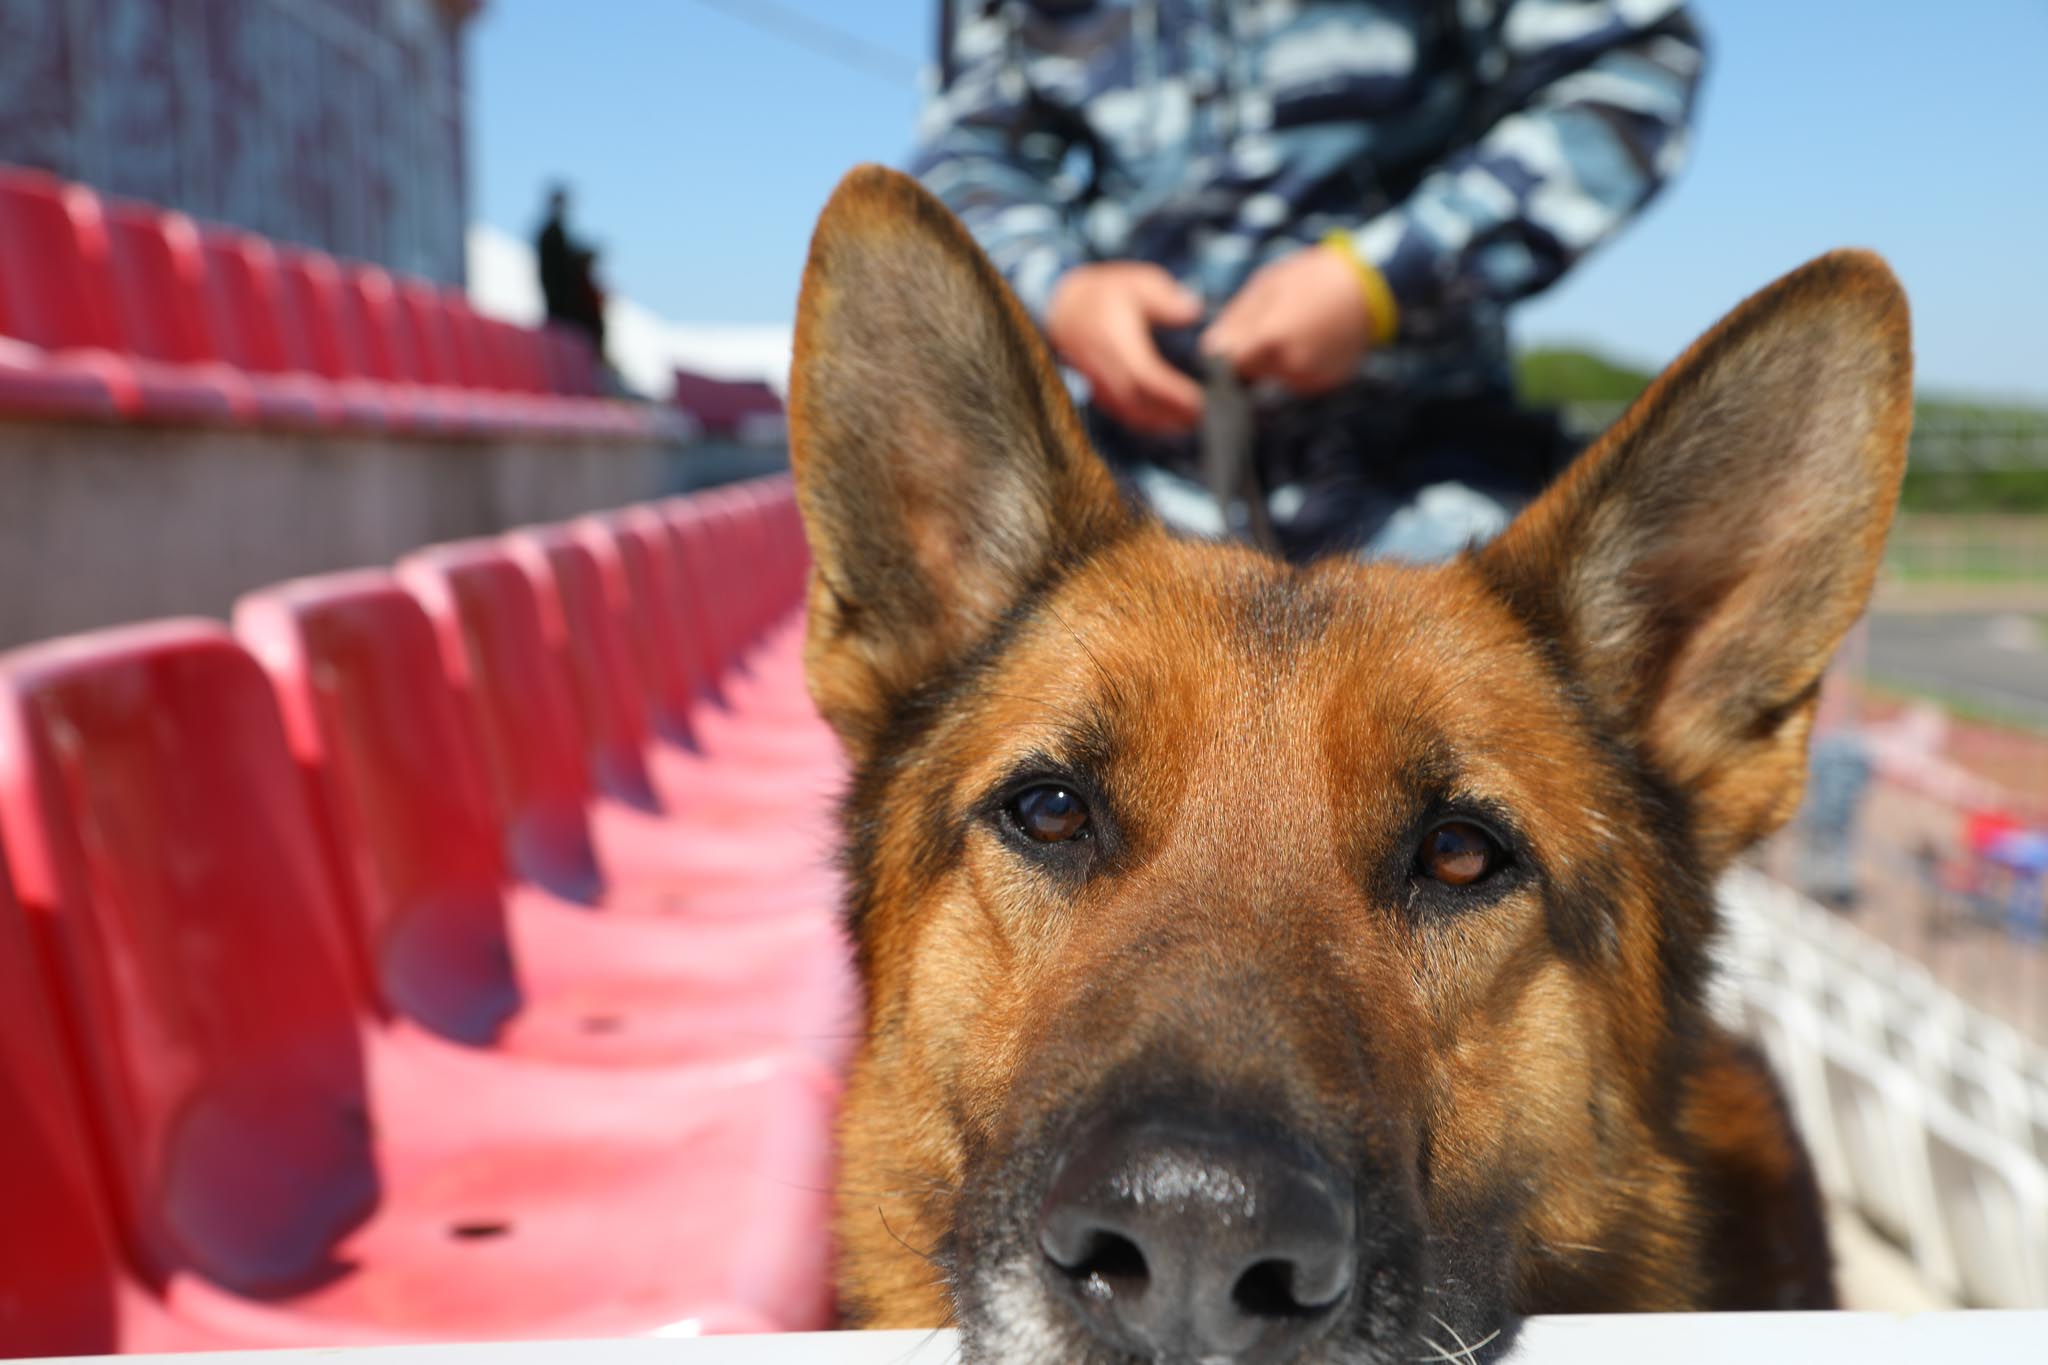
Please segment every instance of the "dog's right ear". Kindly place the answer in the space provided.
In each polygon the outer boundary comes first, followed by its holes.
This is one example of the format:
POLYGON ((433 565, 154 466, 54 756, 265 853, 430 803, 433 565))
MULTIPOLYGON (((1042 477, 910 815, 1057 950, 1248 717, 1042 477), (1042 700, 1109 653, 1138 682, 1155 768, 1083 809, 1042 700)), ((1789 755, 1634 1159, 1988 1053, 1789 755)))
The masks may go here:
POLYGON ((1712 872, 1791 816, 1802 786, 1806 742, 1824 668, 1869 599, 1903 474, 1912 405, 1910 329, 1905 295, 1876 256, 1848 250, 1816 259, 1747 300, 1660 376, 1612 429, 1474 560, 1510 604, 1555 648, 1609 728, 1627 739, 1669 788, 1683 794, 1698 856, 1712 872))
POLYGON ((1128 518, 1106 467, 1090 450, 1048 350, 1007 287, 953 215, 911 179, 879 166, 852 171, 834 192, 814 233, 799 302, 789 403, 793 470, 813 556, 807 665, 813 698, 856 756, 867 753, 894 701, 969 652, 1015 603, 1119 531, 1128 518))

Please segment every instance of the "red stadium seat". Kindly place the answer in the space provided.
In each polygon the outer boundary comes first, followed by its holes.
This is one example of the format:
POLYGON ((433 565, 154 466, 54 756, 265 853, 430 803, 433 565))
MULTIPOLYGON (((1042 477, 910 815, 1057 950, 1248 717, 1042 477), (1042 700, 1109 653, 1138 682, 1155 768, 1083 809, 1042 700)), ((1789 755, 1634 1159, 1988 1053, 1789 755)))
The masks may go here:
MULTIPOLYGON (((387 574, 364 572, 301 580, 245 597, 236 610, 237 630, 271 674, 349 915, 364 992, 384 1010, 449 1038, 518 1056, 599 1065, 667 1063, 771 1048, 803 1047, 836 1061, 843 1056, 851 987, 840 937, 820 920, 758 914, 694 920, 607 919, 523 888, 507 894, 501 838, 474 734, 447 683, 434 630, 417 602, 387 574)), ((776 867, 756 865, 757 888, 730 908, 752 912, 775 895, 776 867)))
POLYGON ((396 283, 387 272, 372 266, 342 267, 338 279, 337 307, 346 327, 360 339, 365 375, 401 397, 411 424, 433 431, 454 434, 473 428, 474 400, 457 390, 439 387, 429 378, 412 330, 404 322, 396 283))
MULTIPOLYGON (((781 564, 787 552, 776 543, 769 525, 761 491, 736 485, 721 499, 673 499, 662 505, 687 572, 706 583, 732 580, 734 564, 781 564)), ((773 571, 743 578, 747 592, 726 595, 720 628, 737 676, 726 681, 727 693, 743 682, 756 684, 755 690, 734 698, 751 707, 761 705, 758 684, 778 685, 786 697, 801 680, 801 670, 776 671, 749 667, 772 637, 787 640, 800 625, 801 586, 773 571)), ((707 602, 704 611, 711 613, 716 604, 707 602)))
POLYGON ((342 395, 312 372, 296 310, 285 294, 272 248, 260 238, 226 229, 206 229, 200 239, 208 308, 215 337, 224 359, 247 377, 269 419, 292 425, 332 425, 370 422, 371 415, 346 409, 342 395))
POLYGON ((667 530, 659 515, 644 508, 631 508, 590 518, 583 523, 610 540, 617 558, 620 590, 614 598, 627 623, 625 634, 632 646, 635 670, 655 733, 673 745, 693 744, 692 726, 700 698, 694 641, 684 639, 685 606, 678 598, 678 587, 667 545, 667 530))
POLYGON ((397 282, 396 299, 400 323, 408 335, 421 382, 441 388, 457 388, 464 384, 450 318, 440 291, 425 281, 409 279, 397 282))
POLYGON ((583 333, 557 322, 543 327, 549 363, 552 392, 577 397, 595 397, 601 395, 597 363, 591 343, 583 333))
MULTIPOLYGON (((665 507, 672 530, 689 530, 694 521, 698 534, 683 541, 695 545, 695 556, 683 555, 683 563, 694 573, 733 580, 732 566, 766 562, 767 544, 759 513, 759 494, 754 483, 744 483, 709 489, 699 498, 673 500, 665 507)), ((718 604, 718 626, 730 664, 742 667, 782 609, 771 574, 745 575, 742 590, 725 594, 718 604)))
POLYGON ((501 386, 512 391, 537 395, 549 393, 541 347, 542 343, 539 332, 499 319, 485 319, 501 386))
POLYGON ((625 804, 652 811, 664 808, 645 761, 652 738, 631 648, 608 598, 607 568, 601 556, 612 551, 571 524, 521 530, 507 537, 508 546, 527 572, 545 603, 552 587, 557 619, 547 623, 570 680, 586 751, 586 769, 598 791, 625 804))
POLYGON ((528 380, 521 342, 510 334, 522 330, 477 313, 462 296, 444 292, 442 302, 455 367, 463 387, 488 396, 489 405, 514 427, 544 429, 558 434, 575 435, 596 434, 611 430, 617 425, 600 408, 545 396, 528 380))
POLYGON ((727 897, 761 885, 765 869, 781 869, 810 901, 813 914, 829 916, 837 905, 827 843, 820 827, 718 831, 715 837, 693 838, 673 823, 613 801, 592 799, 572 694, 558 658, 549 649, 541 595, 509 551, 499 542, 475 541, 421 551, 399 562, 399 576, 425 604, 441 638, 444 666, 466 691, 478 720, 507 836, 509 860, 517 876, 574 900, 686 914, 693 898, 727 897))
MULTIPOLYGON (((0 412, 15 416, 114 419, 120 415, 113 384, 101 373, 55 364, 38 348, 27 345, 0 334, 0 412)), ((0 333, 8 332, 4 296, 0 298, 0 333)))
POLYGON ((22 649, 0 661, 0 834, 69 1038, 119 1240, 179 1318, 267 1344, 636 1333, 684 1319, 790 1327, 822 1325, 829 1311, 822 1188, 829 1175, 831 1083, 812 1063, 771 1057, 638 1077, 632 1086, 604 1073, 505 1062, 447 1046, 404 1045, 361 1026, 317 845, 263 671, 222 632, 204 623, 162 623, 22 649))
POLYGON ((108 202, 103 209, 116 331, 129 354, 168 363, 198 366, 218 364, 222 358, 211 337, 203 301, 203 265, 198 256, 197 233, 189 219, 140 204, 108 202))
POLYGON ((747 646, 747 627, 761 584, 758 576, 732 572, 739 560, 727 543, 729 531, 717 511, 716 491, 672 500, 660 509, 669 533, 668 546, 688 598, 687 607, 697 641, 695 665, 702 689, 714 696, 722 696, 728 672, 741 660, 747 646))
POLYGON ((276 248, 259 238, 220 227, 200 232, 184 216, 129 202, 103 206, 90 190, 37 172, 0 167, 0 413, 27 416, 422 431, 442 435, 652 436, 671 430, 665 415, 600 398, 594 362, 581 340, 478 316, 460 295, 417 280, 400 284, 378 267, 345 267, 319 252, 276 248))
MULTIPOLYGON (((579 520, 575 529, 597 549, 613 617, 627 644, 631 681, 638 685, 646 727, 657 739, 645 754, 653 787, 672 808, 689 811, 709 782, 742 802, 753 785, 781 783, 818 804, 820 821, 826 818, 821 793, 844 787, 844 756, 803 695, 796 705, 772 714, 741 714, 696 691, 692 652, 686 649, 689 610, 680 597, 684 588, 661 516, 642 507, 579 520)), ((800 659, 790 656, 786 675, 801 689, 800 659)))
POLYGON ((289 250, 276 255, 281 302, 302 337, 307 368, 333 386, 352 421, 376 427, 408 428, 416 424, 416 409, 405 394, 373 380, 361 315, 344 307, 341 274, 336 262, 322 253, 289 250))
POLYGON ((441 307, 446 320, 458 381, 463 387, 482 392, 499 389, 486 321, 469 304, 465 298, 451 291, 442 291, 441 307))
POLYGON ((658 518, 667 534, 655 538, 654 558, 667 561, 670 595, 684 624, 675 634, 690 656, 686 664, 696 679, 699 699, 689 721, 693 744, 703 753, 750 762, 810 763, 838 752, 836 743, 821 724, 805 690, 796 639, 786 636, 781 669, 749 665, 743 654, 756 633, 747 622, 766 615, 767 576, 735 573, 735 565, 762 562, 742 554, 731 519, 716 509, 726 499, 702 493, 667 503, 658 518), (693 637, 700 643, 693 652, 686 649, 693 637))
POLYGON ((216 311, 209 306, 208 267, 197 230, 189 218, 141 204, 109 202, 104 213, 113 281, 112 298, 120 337, 129 355, 186 368, 223 389, 237 418, 262 424, 306 427, 318 424, 319 406, 303 388, 237 368, 219 331, 216 311))
POLYGON ((0 1208, 4 1208, 7 1230, 0 1246, 0 1358, 201 1350, 232 1343, 172 1319, 123 1266, 105 1207, 73 1077, 67 1071, 54 1021, 38 972, 26 921, 0 866, 0 1208))
POLYGON ((221 422, 234 416, 229 396, 217 378, 176 366, 123 354, 108 257, 107 234, 97 198, 86 189, 33 174, 0 171, 0 296, 5 298, 5 326, 11 337, 45 351, 47 363, 84 373, 109 389, 122 415, 173 422, 221 422))
POLYGON ((832 803, 844 782, 843 767, 836 761, 763 767, 708 761, 701 755, 656 741, 626 628, 627 615, 620 598, 627 591, 614 540, 601 527, 586 522, 516 531, 506 539, 545 602, 560 606, 554 642, 572 682, 587 756, 586 767, 599 793, 630 807, 675 817, 678 812, 708 825, 707 835, 726 819, 744 826, 764 822, 829 835, 832 803))

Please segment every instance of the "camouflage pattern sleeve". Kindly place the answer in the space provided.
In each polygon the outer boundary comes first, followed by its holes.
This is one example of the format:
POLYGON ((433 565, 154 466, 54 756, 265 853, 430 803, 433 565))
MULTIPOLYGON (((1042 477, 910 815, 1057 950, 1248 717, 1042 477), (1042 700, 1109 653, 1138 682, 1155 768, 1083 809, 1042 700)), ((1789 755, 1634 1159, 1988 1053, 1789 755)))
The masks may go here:
POLYGON ((1459 8, 1473 34, 1476 85, 1484 94, 1470 124, 1477 135, 1429 171, 1404 201, 1367 222, 1353 234, 1354 247, 1384 275, 1398 302, 1402 335, 1423 338, 1480 307, 1505 305, 1543 289, 1628 221, 1682 165, 1688 150, 1688 124, 1703 65, 1703 38, 1680 0, 1510 0, 1498 5, 1467 0, 1459 8))
MULTIPOLYGON (((940 28, 939 87, 925 103, 910 171, 959 216, 1041 326, 1054 284, 1067 268, 1087 258, 1087 249, 1065 212, 1070 192, 1059 175, 1077 134, 1085 135, 1087 124, 1079 105, 1086 95, 1068 61, 1033 44, 1027 55, 1020 14, 1007 5, 992 9, 976 0, 937 0, 946 10, 940 28)), ((1099 44, 1105 35, 1088 34, 1077 46, 1099 44)))

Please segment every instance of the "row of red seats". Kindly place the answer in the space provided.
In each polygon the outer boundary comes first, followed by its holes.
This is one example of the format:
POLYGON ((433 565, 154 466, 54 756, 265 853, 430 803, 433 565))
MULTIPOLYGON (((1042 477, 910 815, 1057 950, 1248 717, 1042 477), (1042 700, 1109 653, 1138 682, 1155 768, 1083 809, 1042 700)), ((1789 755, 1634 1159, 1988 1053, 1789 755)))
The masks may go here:
POLYGON ((842 761, 800 686, 801 536, 786 478, 415 553, 391 571, 357 571, 290 582, 247 595, 231 623, 169 621, 58 640, 0 655, 0 1344, 0 1356, 827 1326, 831 1115, 859 1016, 829 854, 829 809, 842 761))
POLYGON ((602 399, 596 358, 586 339, 561 327, 527 328, 481 316, 456 291, 221 227, 200 227, 183 215, 142 204, 102 200, 89 189, 38 172, 0 167, 0 415, 471 437, 526 433, 579 437, 645 437, 669 419, 641 407, 602 399))

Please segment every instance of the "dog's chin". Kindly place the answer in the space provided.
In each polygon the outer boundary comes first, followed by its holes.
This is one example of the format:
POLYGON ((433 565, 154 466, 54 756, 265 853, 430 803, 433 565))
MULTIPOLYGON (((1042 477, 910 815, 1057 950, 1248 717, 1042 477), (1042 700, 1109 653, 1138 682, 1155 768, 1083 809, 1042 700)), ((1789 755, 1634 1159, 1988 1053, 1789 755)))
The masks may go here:
MULTIPOLYGON (((1251 1357, 1296 1365, 1405 1365, 1417 1361, 1443 1361, 1453 1365, 1483 1365, 1506 1354, 1518 1323, 1485 1316, 1441 1288, 1420 1284, 1411 1276, 1384 1265, 1362 1277, 1326 1333, 1302 1345, 1295 1354, 1251 1357)), ((1013 1365, 1017 1362, 1056 1362, 1073 1365, 1202 1365, 1199 1361, 1138 1353, 1101 1342, 1067 1305, 1042 1257, 1015 1249, 963 1261, 955 1277, 954 1294, 965 1365, 1013 1365)))
MULTIPOLYGON (((1520 1325, 1495 1302, 1480 1302, 1450 1286, 1424 1282, 1412 1268, 1382 1263, 1363 1272, 1324 1333, 1302 1344, 1293 1355, 1254 1355, 1248 1359, 1284 1361, 1290 1365, 1408 1365, 1414 1361, 1445 1361, 1450 1365, 1482 1365, 1505 1356, 1520 1325)), ((962 1247, 951 1283, 963 1359, 970 1365, 1011 1365, 1017 1361, 1058 1361, 1080 1365, 1180 1365, 1180 1357, 1156 1357, 1103 1342, 1067 1304, 1057 1269, 1019 1238, 998 1238, 1001 1243, 962 1247)))

